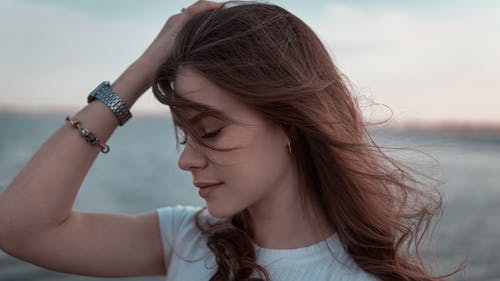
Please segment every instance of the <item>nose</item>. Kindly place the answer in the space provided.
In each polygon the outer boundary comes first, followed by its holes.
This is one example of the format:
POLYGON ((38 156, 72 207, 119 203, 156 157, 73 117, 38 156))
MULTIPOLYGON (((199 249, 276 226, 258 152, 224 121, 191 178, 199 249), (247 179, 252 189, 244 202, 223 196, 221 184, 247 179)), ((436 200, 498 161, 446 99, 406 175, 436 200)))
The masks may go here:
POLYGON ((207 165, 207 161, 205 156, 200 152, 200 148, 198 144, 194 144, 188 141, 184 147, 182 152, 180 156, 179 155, 178 165, 180 169, 187 171, 198 168, 202 168, 207 165))

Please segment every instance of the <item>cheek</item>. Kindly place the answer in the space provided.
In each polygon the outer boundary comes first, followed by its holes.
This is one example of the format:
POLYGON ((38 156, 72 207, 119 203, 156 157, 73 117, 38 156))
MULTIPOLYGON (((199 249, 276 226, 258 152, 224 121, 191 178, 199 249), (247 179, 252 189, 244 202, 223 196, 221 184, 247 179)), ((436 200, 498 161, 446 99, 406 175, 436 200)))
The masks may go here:
POLYGON ((232 146, 243 144, 243 148, 227 152, 216 152, 211 156, 213 161, 217 161, 217 173, 221 179, 225 181, 225 188, 218 191, 217 196, 213 196, 211 200, 207 201, 207 205, 213 214, 217 214, 222 217, 232 215, 250 206, 264 197, 273 189, 286 172, 289 159, 284 146, 283 148, 277 136, 273 138, 268 133, 266 138, 240 134, 241 140, 233 142, 232 146))
MULTIPOLYGON (((245 148, 234 151, 232 165, 228 165, 222 170, 224 175, 240 193, 250 195, 254 193, 261 193, 273 187, 282 176, 286 169, 288 158, 280 142, 275 139, 253 138, 251 143, 247 144, 245 148)), ((231 152, 227 154, 233 154, 231 152)))

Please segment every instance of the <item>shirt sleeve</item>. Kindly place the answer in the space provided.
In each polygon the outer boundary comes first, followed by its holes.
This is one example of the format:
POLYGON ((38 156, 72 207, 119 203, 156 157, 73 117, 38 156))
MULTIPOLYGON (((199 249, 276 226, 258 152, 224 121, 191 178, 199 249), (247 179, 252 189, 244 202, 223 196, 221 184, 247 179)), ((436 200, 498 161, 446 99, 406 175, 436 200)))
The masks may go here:
POLYGON ((193 221, 194 216, 202 207, 186 206, 178 205, 176 206, 172 206, 162 207, 157 209, 158 216, 158 220, 162 242, 164 255, 165 265, 168 270, 172 257, 173 251, 177 242, 182 238, 183 229, 189 228, 193 221))

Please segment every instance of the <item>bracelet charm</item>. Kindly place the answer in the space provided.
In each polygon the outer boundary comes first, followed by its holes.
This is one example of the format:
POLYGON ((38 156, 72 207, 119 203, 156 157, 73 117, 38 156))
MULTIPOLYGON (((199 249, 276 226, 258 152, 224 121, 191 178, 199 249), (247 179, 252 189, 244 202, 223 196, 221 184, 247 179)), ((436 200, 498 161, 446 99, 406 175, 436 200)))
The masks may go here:
POLYGON ((99 146, 102 153, 108 153, 110 150, 109 146, 101 143, 99 138, 92 132, 90 130, 83 126, 79 120, 70 118, 71 117, 67 116, 66 119, 72 126, 78 130, 80 134, 86 141, 92 145, 99 146))

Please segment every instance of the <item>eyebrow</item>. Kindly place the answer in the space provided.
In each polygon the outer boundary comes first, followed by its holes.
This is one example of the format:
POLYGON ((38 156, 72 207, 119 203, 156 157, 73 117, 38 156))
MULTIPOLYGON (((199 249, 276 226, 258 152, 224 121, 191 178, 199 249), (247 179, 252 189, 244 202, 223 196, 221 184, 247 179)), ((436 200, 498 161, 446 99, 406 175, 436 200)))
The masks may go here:
MULTIPOLYGON (((189 119, 190 124, 194 125, 200 122, 205 118, 213 115, 209 114, 214 112, 215 110, 211 110, 213 111, 205 111, 198 113, 194 116, 189 119)), ((217 114, 221 114, 224 115, 224 113, 217 111, 215 111, 217 113, 217 114)))
POLYGON ((198 123, 202 120, 208 116, 206 112, 202 112, 195 115, 195 116, 189 119, 189 123, 193 125, 198 123))

